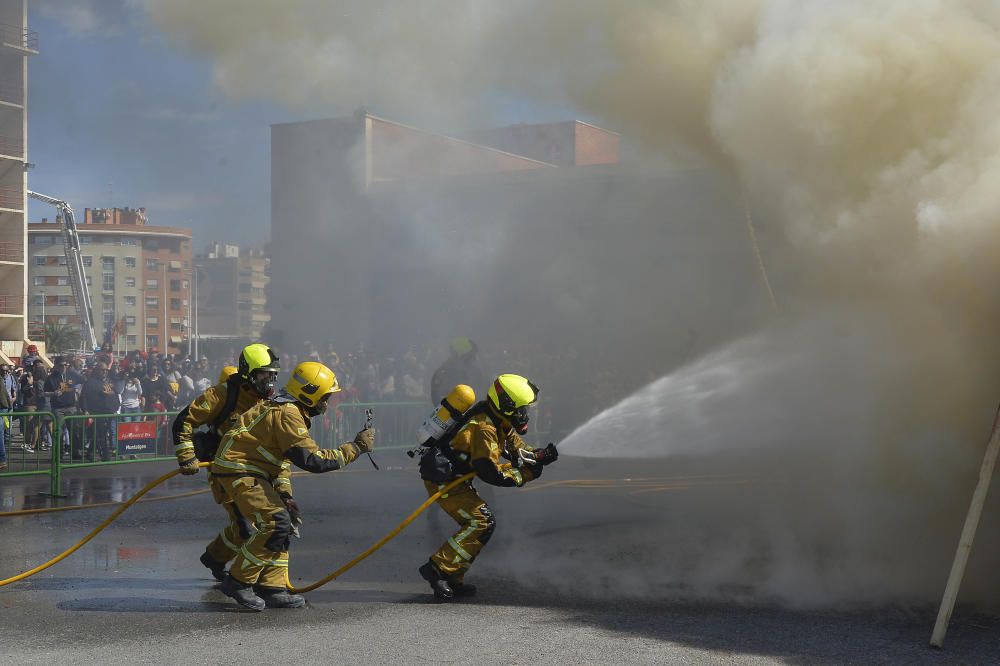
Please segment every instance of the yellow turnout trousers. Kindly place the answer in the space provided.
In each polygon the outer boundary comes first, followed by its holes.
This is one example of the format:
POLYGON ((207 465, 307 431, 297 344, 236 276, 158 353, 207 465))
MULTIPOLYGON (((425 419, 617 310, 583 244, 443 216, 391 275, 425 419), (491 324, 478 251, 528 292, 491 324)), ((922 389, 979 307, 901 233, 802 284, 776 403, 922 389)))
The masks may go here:
MULTIPOLYGON (((479 553, 489 540, 495 528, 495 520, 491 511, 486 503, 480 496, 470 481, 466 482, 441 497, 436 503, 459 524, 460 528, 454 535, 444 542, 431 559, 434 565, 453 582, 462 583, 466 572, 479 553)), ((424 480, 425 486, 429 495, 436 494, 444 484, 437 484, 424 480)))
MULTIPOLYGON (((225 476, 213 475, 211 480, 213 495, 218 503, 222 505, 230 519, 230 524, 209 547, 218 547, 214 552, 223 552, 222 548, 237 551, 237 556, 230 569, 230 575, 240 583, 258 584, 264 587, 284 589, 288 587, 288 547, 291 534, 290 516, 277 492, 269 481, 250 476, 225 476), (239 531, 246 522, 252 523, 256 531, 251 534, 239 531)), ((215 556, 210 549, 210 555, 215 556)))

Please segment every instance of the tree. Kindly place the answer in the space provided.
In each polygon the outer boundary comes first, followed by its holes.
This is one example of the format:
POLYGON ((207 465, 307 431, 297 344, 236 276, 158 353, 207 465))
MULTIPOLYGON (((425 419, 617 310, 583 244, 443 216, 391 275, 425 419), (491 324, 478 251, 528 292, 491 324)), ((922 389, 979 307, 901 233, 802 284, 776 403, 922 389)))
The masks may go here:
POLYGON ((57 324, 51 323, 45 325, 45 330, 46 350, 52 352, 58 352, 71 351, 79 349, 82 342, 81 332, 79 328, 68 324, 57 324))

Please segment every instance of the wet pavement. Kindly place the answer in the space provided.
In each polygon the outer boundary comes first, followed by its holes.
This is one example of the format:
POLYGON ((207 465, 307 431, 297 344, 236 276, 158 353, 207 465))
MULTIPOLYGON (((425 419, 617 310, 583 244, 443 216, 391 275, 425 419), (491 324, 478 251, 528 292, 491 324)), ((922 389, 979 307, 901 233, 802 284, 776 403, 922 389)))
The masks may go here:
MULTIPOLYGON (((221 594, 197 559, 224 519, 206 491, 206 476, 176 477, 150 495, 160 500, 138 504, 70 558, 22 582, 0 589, 0 663, 274 663, 278 661, 370 663, 804 663, 1000 663, 1000 620, 960 610, 952 626, 944 653, 926 648, 935 609, 890 607, 849 611, 789 610, 736 587, 709 601, 682 581, 664 582, 639 575, 664 554, 644 555, 641 549, 651 521, 669 521, 669 513, 712 501, 731 508, 732 520, 739 522, 746 488, 763 480, 694 464, 615 463, 565 457, 525 489, 489 489, 485 492, 498 518, 497 531, 468 578, 481 588, 475 600, 437 605, 415 570, 453 529, 444 515, 423 515, 391 543, 337 581, 306 595, 310 605, 304 610, 243 612, 221 594), (611 571, 636 570, 635 578, 608 575, 611 571)), ((293 541, 290 571, 295 585, 310 583, 339 567, 393 528, 426 498, 411 461, 399 450, 376 454, 383 471, 375 472, 364 458, 342 473, 295 476, 295 495, 305 514, 302 539, 293 541)), ((65 500, 46 498, 47 477, 0 478, 1 511, 122 500, 171 468, 168 462, 75 470, 64 479, 65 500)), ((113 507, 0 519, 0 579, 34 567, 73 544, 102 521, 113 507)))

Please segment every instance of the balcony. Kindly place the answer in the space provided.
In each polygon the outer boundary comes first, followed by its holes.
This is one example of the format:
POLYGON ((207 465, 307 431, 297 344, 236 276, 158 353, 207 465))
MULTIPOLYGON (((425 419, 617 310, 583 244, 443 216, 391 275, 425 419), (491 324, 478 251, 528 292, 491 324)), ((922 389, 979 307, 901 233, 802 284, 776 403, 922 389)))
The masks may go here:
POLYGON ((4 24, 0 24, 0 44, 4 48, 14 49, 26 53, 37 54, 39 43, 37 31, 33 31, 18 25, 4 24))
POLYGON ((22 160, 24 151, 23 141, 20 137, 0 136, 0 157, 6 157, 18 160, 22 160))
POLYGON ((24 249, 20 242, 12 241, 0 241, 0 262, 4 262, 23 263, 24 249))
POLYGON ((24 310, 24 299, 22 296, 6 295, 0 295, 0 316, 4 315, 23 316, 24 310))
POLYGON ((0 82, 0 106, 10 106, 20 109, 24 109, 24 102, 23 98, 24 92, 23 87, 6 82, 0 82))
MULTIPOLYGON (((18 212, 23 212, 24 208, 24 191, 18 188, 6 187, 0 187, 0 209, 18 212)), ((1 153, 3 148, 0 148, 1 153)))

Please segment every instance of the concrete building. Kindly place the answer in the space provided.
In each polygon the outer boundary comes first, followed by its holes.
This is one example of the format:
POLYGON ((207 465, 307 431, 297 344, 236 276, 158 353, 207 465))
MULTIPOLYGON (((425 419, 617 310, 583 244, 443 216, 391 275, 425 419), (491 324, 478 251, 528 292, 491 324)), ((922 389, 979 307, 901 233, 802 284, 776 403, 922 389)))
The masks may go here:
MULTIPOLYGON (((83 222, 78 227, 85 273, 91 296, 97 339, 101 341, 113 336, 116 349, 124 350, 157 348, 161 350, 185 351, 190 332, 192 250, 191 230, 148 225, 144 208, 85 209, 83 222)), ((71 287, 58 223, 45 220, 28 225, 29 247, 28 277, 31 291, 28 315, 34 323, 76 325, 80 323, 71 287)))
POLYGON ((28 291, 25 262, 27 241, 26 224, 27 197, 27 114, 28 56, 38 53, 38 35, 27 28, 27 0, 0 0, 0 351, 8 355, 18 355, 27 334, 26 302, 28 291))
POLYGON ((261 249, 242 249, 235 245, 226 245, 215 243, 208 248, 204 254, 194 258, 198 278, 196 286, 197 332, 199 339, 229 339, 245 341, 259 341, 262 337, 262 331, 271 318, 267 308, 267 295, 269 260, 261 249))
POLYGON ((616 345, 635 351, 684 344, 695 332, 729 326, 723 321, 743 321, 741 313, 761 306, 752 253, 748 248, 743 212, 727 184, 698 171, 618 162, 618 135, 577 122, 508 128, 475 133, 493 146, 435 134, 367 114, 349 117, 274 125, 271 130, 272 188, 272 334, 275 345, 292 349, 303 340, 331 339, 348 349, 363 344, 380 350, 439 343, 461 333, 504 346, 573 337, 601 326, 610 330, 594 351, 607 356, 616 345), (705 272, 714 264, 745 272, 746 279, 718 282, 705 272), (662 313, 693 311, 689 304, 707 301, 696 318, 680 322, 662 313), (644 340, 624 339, 642 323, 651 334, 644 340), (535 153, 532 157, 501 150, 493 145, 535 153), (532 136, 545 145, 532 151, 532 136))

